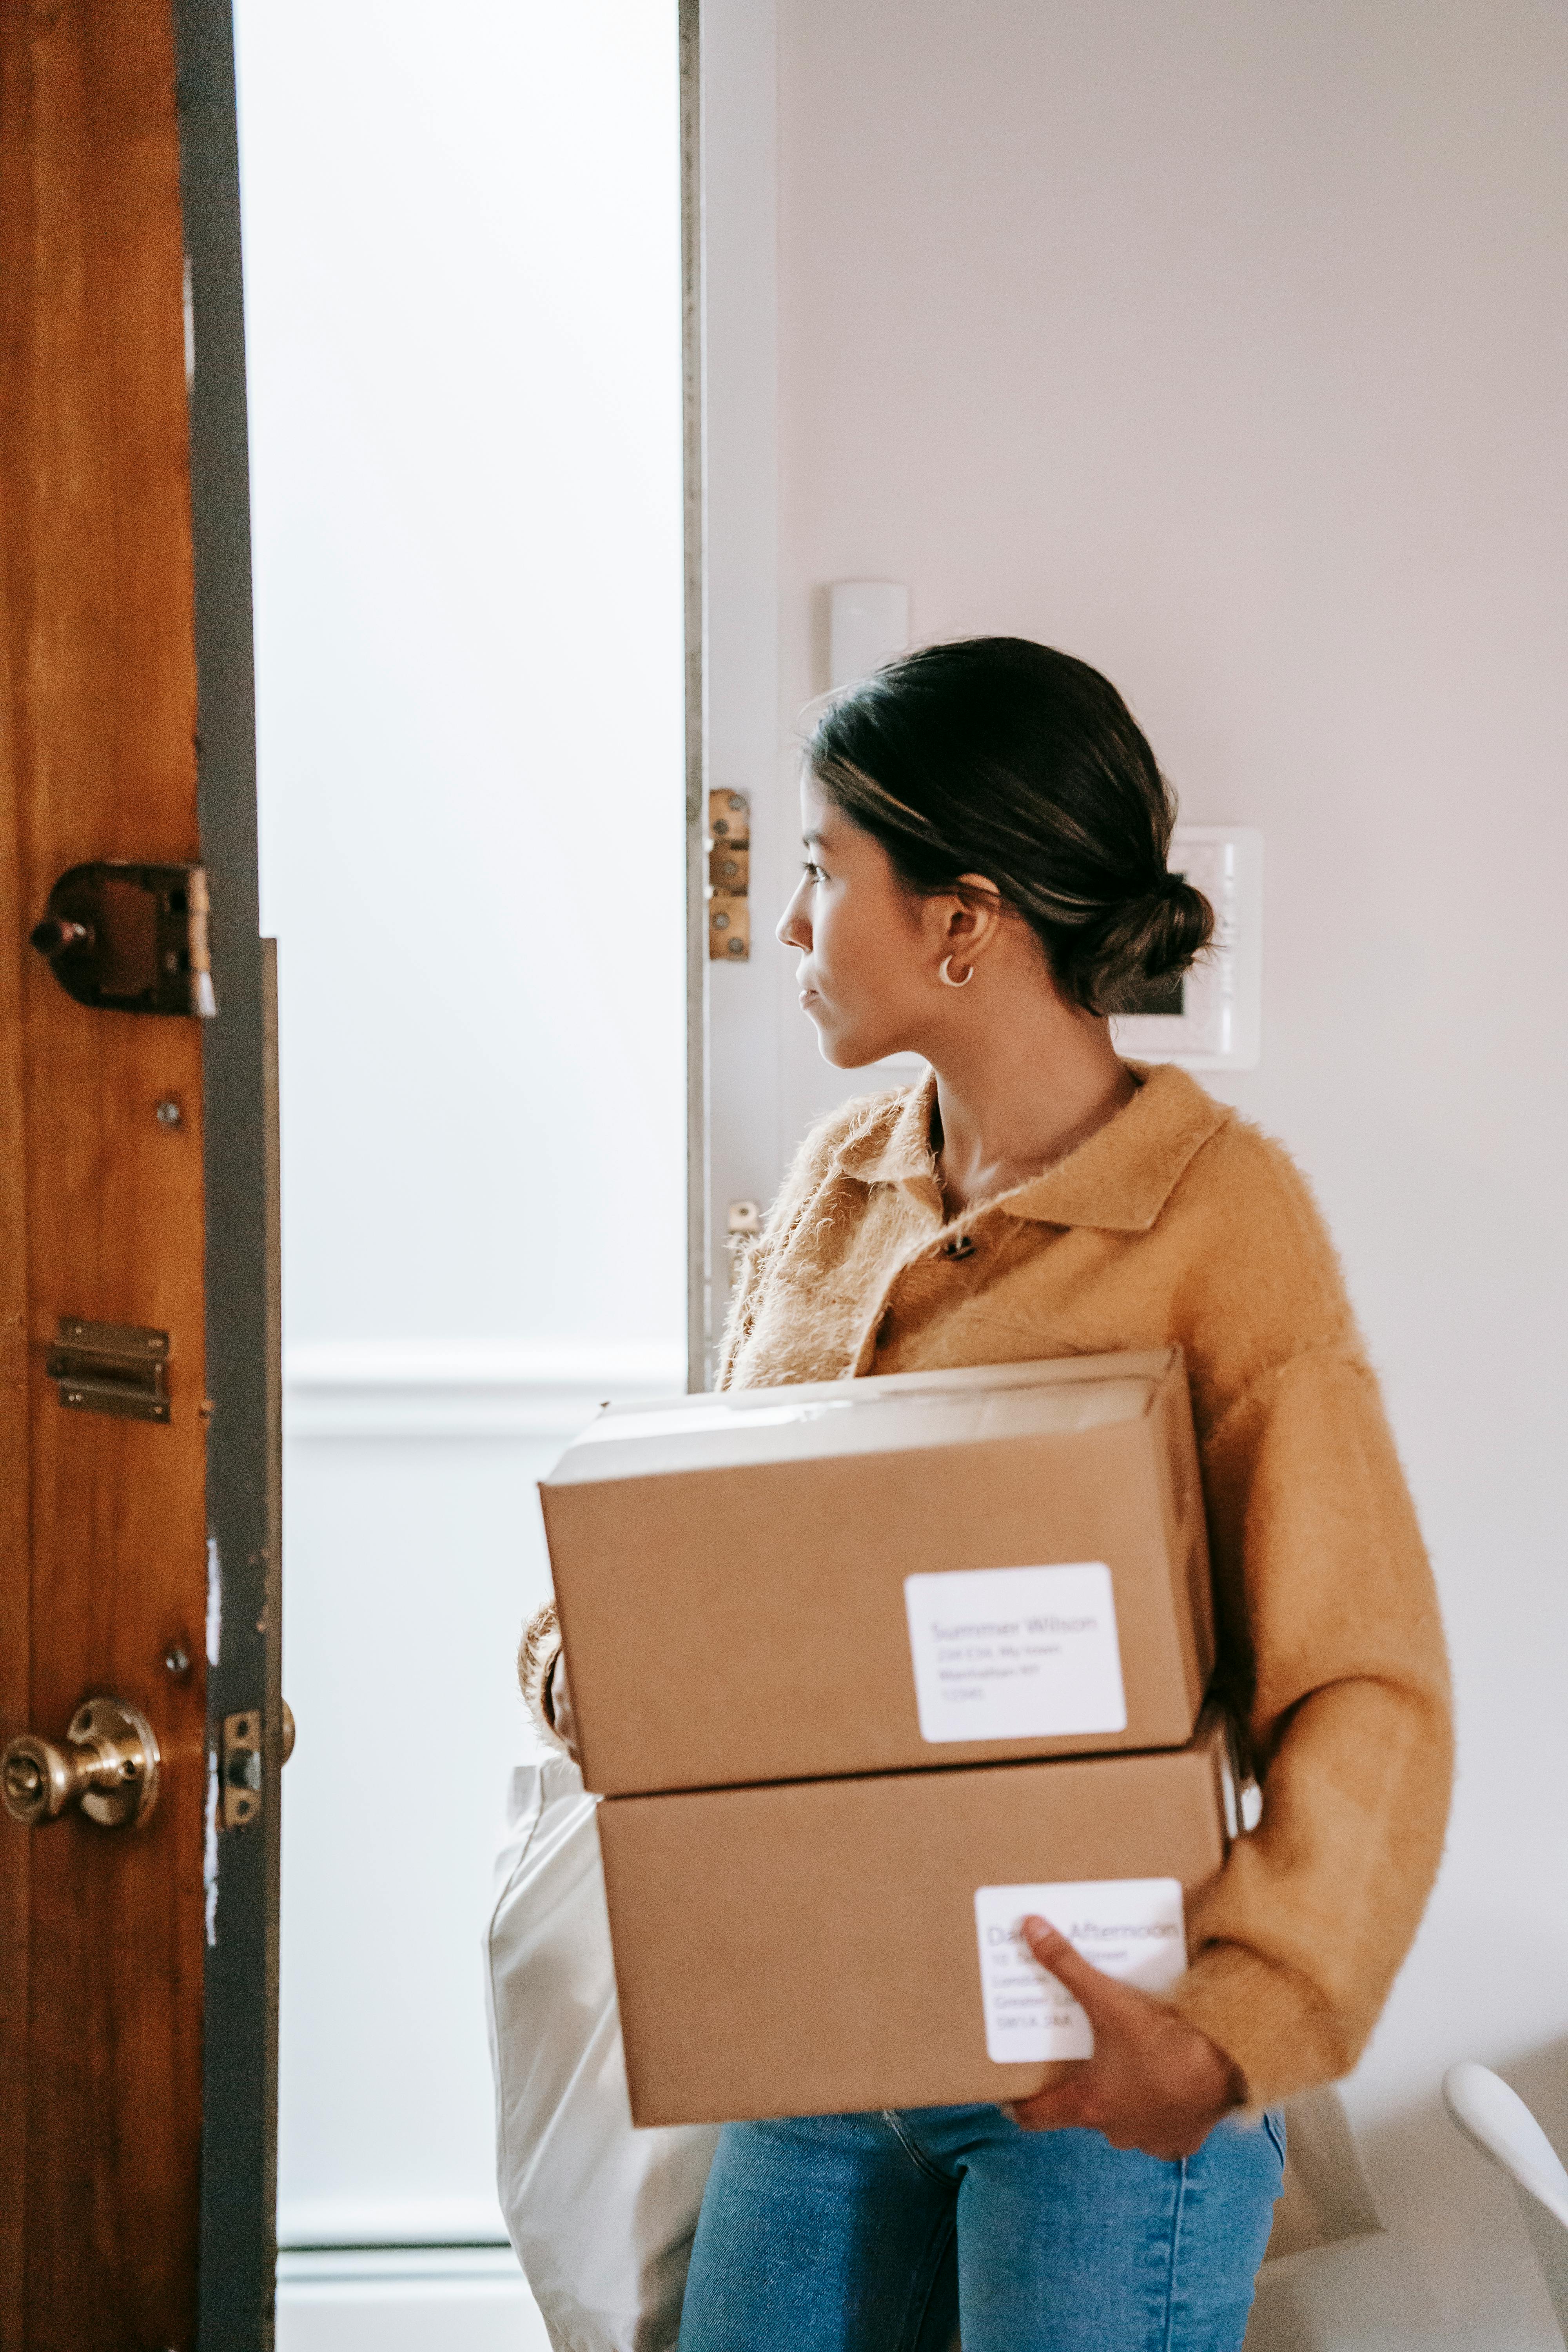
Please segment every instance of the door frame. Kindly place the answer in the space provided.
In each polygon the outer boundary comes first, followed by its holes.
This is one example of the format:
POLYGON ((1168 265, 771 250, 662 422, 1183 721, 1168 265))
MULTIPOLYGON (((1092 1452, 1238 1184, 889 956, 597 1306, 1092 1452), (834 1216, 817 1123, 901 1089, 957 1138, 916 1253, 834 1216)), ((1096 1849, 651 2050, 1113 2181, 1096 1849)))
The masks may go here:
POLYGON ((707 923, 708 609, 702 0, 679 0, 681 211, 685 788, 687 904, 687 1307, 688 1391, 697 1392, 710 1385, 712 1318, 707 923))
POLYGON ((276 2260, 277 2046, 281 1735, 280 1389, 274 1018, 259 930, 249 481, 234 33, 230 0, 174 0, 182 198, 187 265, 187 362, 197 691, 199 829, 211 896, 214 974, 220 1017, 204 1025, 205 1279, 208 1395, 207 1862, 198 2345, 203 2352, 271 2352, 276 2260), (243 1830, 220 1832, 216 1823, 224 1717, 258 1707, 263 1718, 260 1817, 243 1830))
POLYGON ((694 1392, 710 1384, 735 1263, 727 1244, 731 1204, 771 1202, 795 1140, 783 1105, 783 1021, 800 1018, 785 962, 771 934, 799 856, 793 786, 797 748, 779 700, 778 133, 775 0, 680 0, 685 363, 688 874, 689 1386, 694 1392), (709 960, 707 819, 709 790, 742 792, 750 801, 750 954, 736 961, 709 960))

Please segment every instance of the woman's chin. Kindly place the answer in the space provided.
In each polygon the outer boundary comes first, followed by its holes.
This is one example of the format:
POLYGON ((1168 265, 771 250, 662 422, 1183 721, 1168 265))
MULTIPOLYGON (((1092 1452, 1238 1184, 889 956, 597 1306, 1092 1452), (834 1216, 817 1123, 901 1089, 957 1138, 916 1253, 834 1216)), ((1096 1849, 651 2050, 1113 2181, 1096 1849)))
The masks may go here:
POLYGON ((868 1067, 900 1048, 885 1040, 870 1040, 850 1034, 833 1034, 819 1025, 817 1033, 818 1048, 823 1059, 832 1066, 842 1069, 856 1069, 868 1067))

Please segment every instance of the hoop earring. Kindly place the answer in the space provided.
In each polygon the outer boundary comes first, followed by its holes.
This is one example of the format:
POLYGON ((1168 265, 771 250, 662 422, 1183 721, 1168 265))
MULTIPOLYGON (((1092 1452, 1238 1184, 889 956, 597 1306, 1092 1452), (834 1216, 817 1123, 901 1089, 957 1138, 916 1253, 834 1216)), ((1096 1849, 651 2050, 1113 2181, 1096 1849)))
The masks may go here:
POLYGON ((950 968, 952 959, 951 953, 939 967, 939 979, 942 984, 953 989, 959 989, 968 985, 973 975, 973 966, 970 967, 962 981, 951 978, 950 968))

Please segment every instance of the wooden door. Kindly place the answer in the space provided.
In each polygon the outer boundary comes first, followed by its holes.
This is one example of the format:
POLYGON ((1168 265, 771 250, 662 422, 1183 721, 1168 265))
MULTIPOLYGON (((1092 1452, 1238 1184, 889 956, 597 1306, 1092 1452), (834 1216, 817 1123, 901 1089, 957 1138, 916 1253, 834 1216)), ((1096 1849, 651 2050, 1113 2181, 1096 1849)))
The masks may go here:
POLYGON ((278 1801, 276 1483, 268 1475, 266 1121, 261 957, 256 922, 247 551, 232 65, 226 11, 195 0, 175 17, 168 0, 7 0, 0 12, 0 1739, 30 1731, 58 1742, 84 1698, 113 1694, 147 1717, 161 1754, 156 1807, 141 1828, 101 1828, 75 1810, 34 1829, 0 1816, 0 2339, 5 2352, 178 2352, 270 2341, 270 2021, 278 1801), (69 996, 28 935, 66 868, 103 859, 205 865, 210 877, 216 1019, 89 1007, 69 996), (168 1334, 166 1421, 78 1409, 46 1356, 69 1318, 168 1334), (243 1829, 222 1826, 223 1721, 248 1708, 266 1725, 266 1770, 243 1829))

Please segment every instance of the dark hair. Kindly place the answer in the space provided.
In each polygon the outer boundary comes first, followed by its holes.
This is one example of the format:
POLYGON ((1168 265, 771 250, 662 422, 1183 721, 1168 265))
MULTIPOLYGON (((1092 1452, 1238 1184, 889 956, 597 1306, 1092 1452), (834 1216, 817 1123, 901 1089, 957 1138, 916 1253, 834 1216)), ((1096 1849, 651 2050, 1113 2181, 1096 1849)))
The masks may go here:
POLYGON ((807 762, 829 801, 883 845, 903 882, 921 895, 953 890, 963 874, 984 875, 1042 941, 1057 983, 1068 998, 1097 1014, 1129 1009, 1150 982, 1183 973, 1210 941, 1215 918, 1207 898, 1165 866, 1176 806, 1147 741, 1114 687, 1089 665, 1028 640, 996 636, 931 646, 892 663, 847 692, 820 718, 807 747, 807 762))

